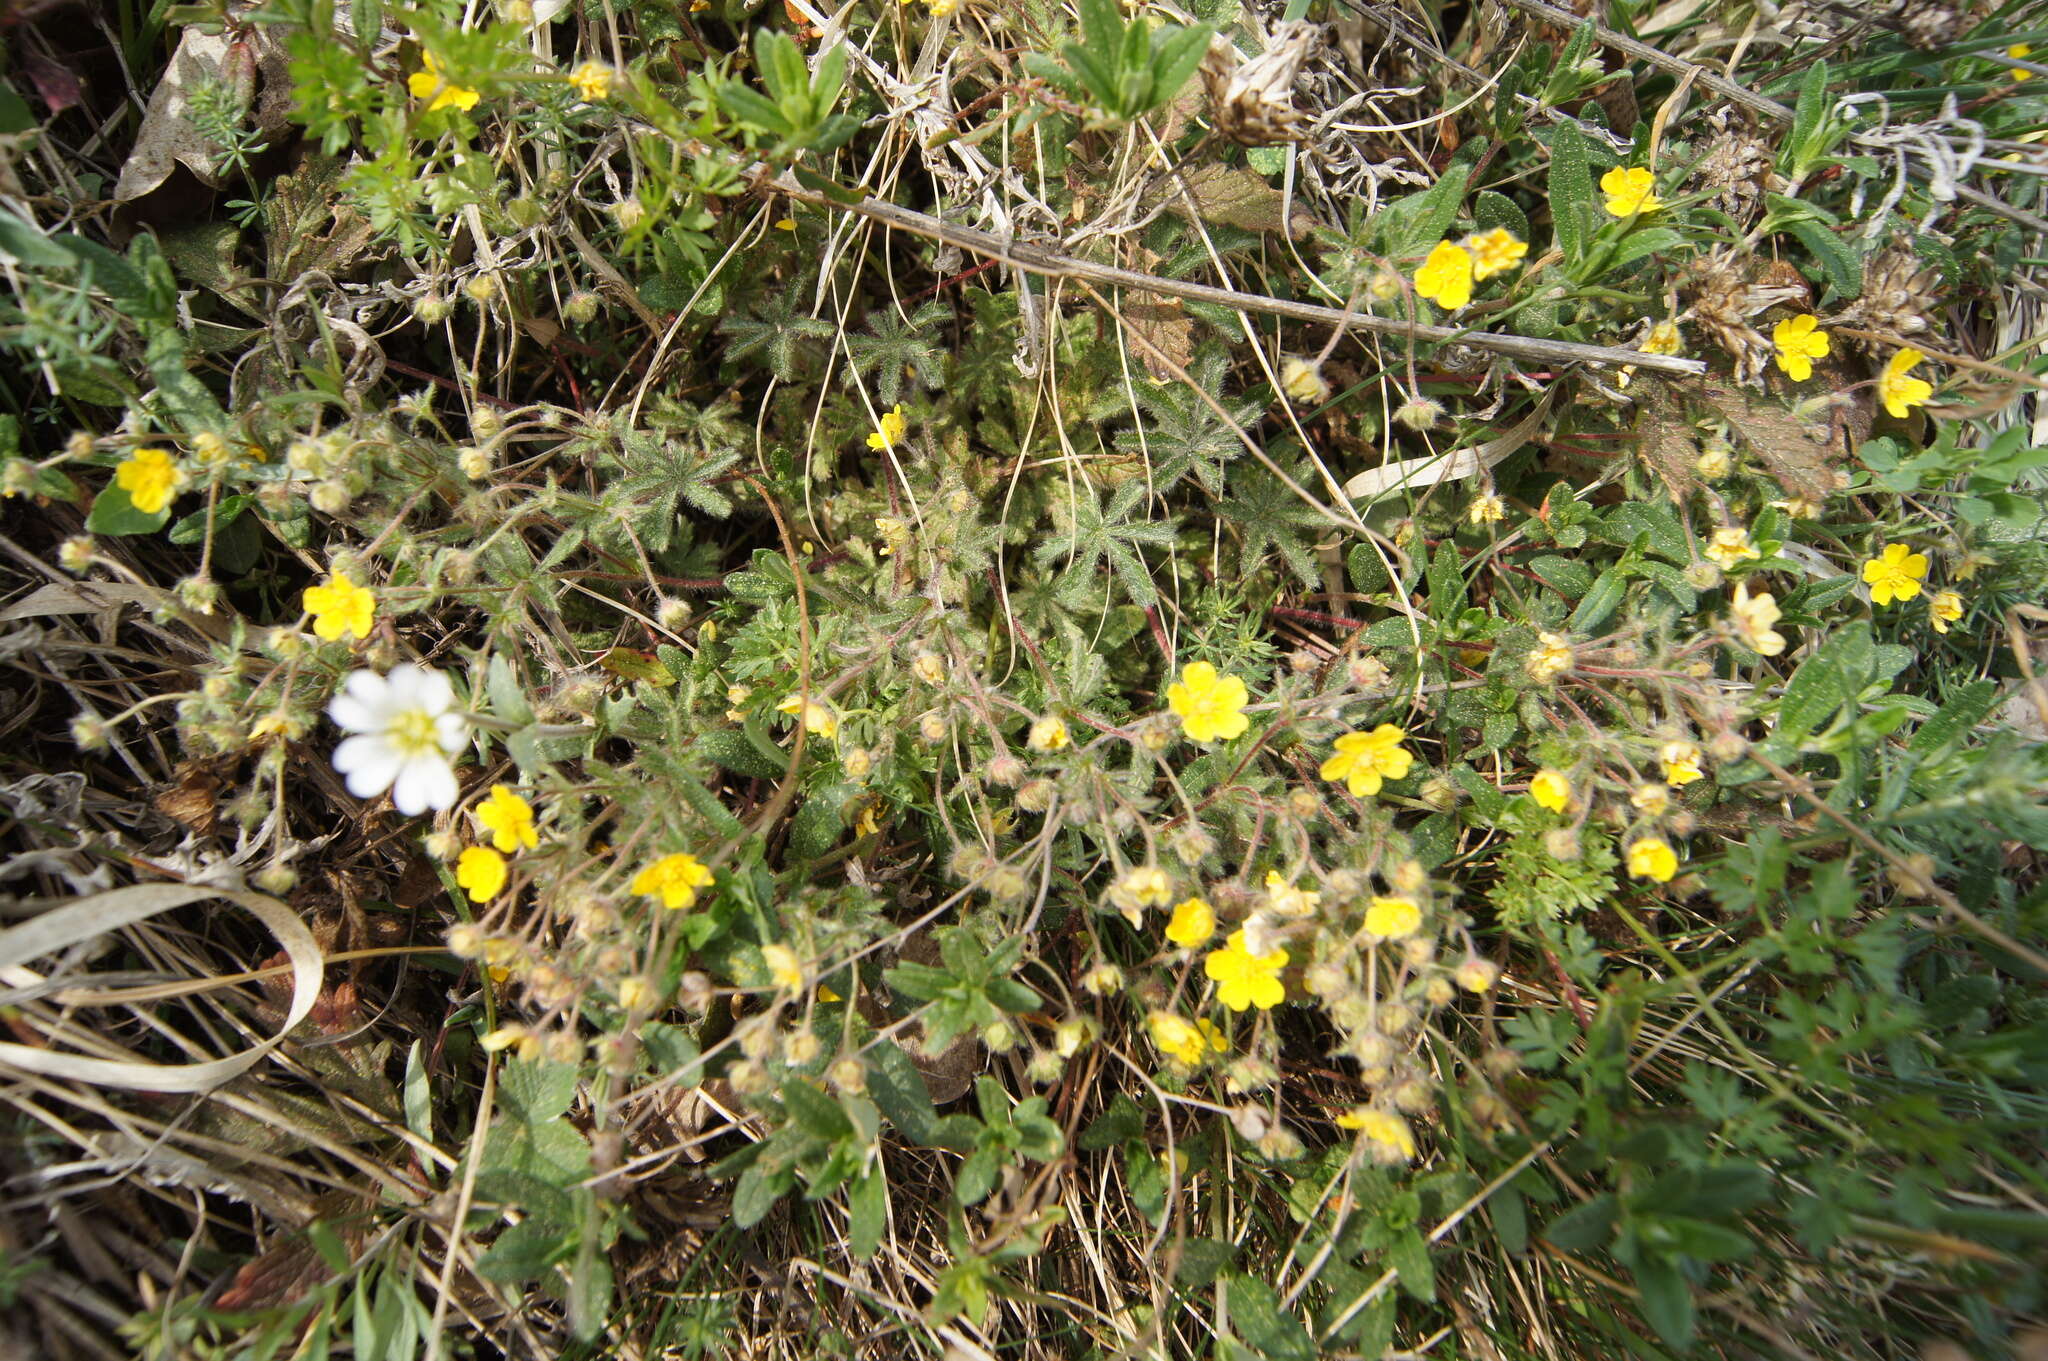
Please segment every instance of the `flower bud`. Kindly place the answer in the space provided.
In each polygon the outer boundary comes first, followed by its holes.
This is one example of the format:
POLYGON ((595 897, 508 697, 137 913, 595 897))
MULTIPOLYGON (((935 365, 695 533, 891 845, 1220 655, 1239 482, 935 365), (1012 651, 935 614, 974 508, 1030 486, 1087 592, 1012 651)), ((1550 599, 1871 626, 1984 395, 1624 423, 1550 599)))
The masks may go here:
POLYGON ((1065 1069, 1065 1060, 1055 1053, 1047 1050, 1035 1050, 1026 1063, 1026 1079, 1036 1086, 1047 1086, 1059 1080, 1065 1069))
POLYGON ((596 293, 585 290, 578 290, 570 295, 563 304, 562 313, 566 320, 578 326, 586 325, 595 320, 600 311, 601 301, 596 293))
POLYGON ((260 891, 275 895, 281 895, 290 891, 298 883, 298 874, 287 865, 273 862, 260 870, 252 877, 252 881, 260 891))
POLYGON ((1483 993, 1494 987, 1500 976, 1499 966, 1488 960, 1476 957, 1469 957, 1460 963, 1454 971, 1453 977, 1459 987, 1471 993, 1483 993))
POLYGON ((859 1094, 866 1090, 866 1065, 858 1057, 846 1056, 834 1061, 827 1070, 827 1080, 835 1090, 850 1094, 859 1094))
POLYGON ((991 760, 986 769, 988 781, 997 786, 1014 788, 1021 784, 1028 770, 1022 760, 1009 753, 1003 753, 991 760))
POLYGON ((804 1066, 816 1059, 822 1048, 821 1041, 811 1029, 805 1027, 792 1030, 783 1037, 782 1046, 783 1057, 786 1063, 796 1066, 804 1066))
POLYGON ((445 298, 436 293, 429 293, 416 300, 412 306, 413 315, 422 323, 430 326, 439 325, 444 322, 452 315, 454 305, 445 298))
POLYGON ((1393 418, 1396 423, 1414 431, 1425 431, 1434 427, 1444 415, 1444 408, 1439 402, 1418 395, 1403 403, 1394 413, 1393 418))
POLYGON ((1095 996, 1108 996, 1121 991, 1126 983, 1123 973, 1115 964, 1102 963, 1093 967, 1084 974, 1081 980, 1081 989, 1095 996))

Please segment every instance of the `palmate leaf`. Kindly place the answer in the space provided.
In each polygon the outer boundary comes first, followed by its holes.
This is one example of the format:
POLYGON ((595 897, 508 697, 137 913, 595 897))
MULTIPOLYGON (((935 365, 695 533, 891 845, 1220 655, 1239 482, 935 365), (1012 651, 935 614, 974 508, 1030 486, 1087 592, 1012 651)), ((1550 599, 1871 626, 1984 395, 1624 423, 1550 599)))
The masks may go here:
MULTIPOLYGON (((1152 490, 1163 495, 1191 471, 1212 496, 1223 496, 1226 465, 1244 454, 1244 443, 1210 404, 1185 384, 1176 382, 1160 387, 1138 386, 1137 401, 1142 410, 1141 428, 1119 433, 1114 444, 1120 452, 1149 461, 1152 490)), ((1257 421, 1261 408, 1256 402, 1230 403, 1222 398, 1222 383, 1229 356, 1220 346, 1205 346, 1189 367, 1189 375, 1243 428, 1257 421)))
MULTIPOLYGON (((1238 557, 1240 577, 1249 580, 1262 571, 1268 552, 1276 554, 1305 586, 1315 587, 1318 581, 1312 548, 1317 534, 1324 524, 1323 518, 1262 464, 1245 463, 1231 470, 1230 495, 1217 501, 1216 513, 1237 525, 1242 535, 1238 557)), ((1299 468, 1288 471, 1297 486, 1305 485, 1309 474, 1299 468)))
POLYGON ((793 381, 800 376, 812 349, 810 342, 831 338, 836 328, 823 320, 798 314, 796 289, 790 288, 774 295, 762 303, 756 315, 727 317, 718 324, 718 331, 733 338, 727 347, 726 358, 736 361, 760 355, 778 380, 793 381))
POLYGON ((869 316, 866 333, 849 334, 845 341, 849 366, 858 377, 873 380, 878 404, 886 408, 894 405, 903 395, 906 376, 915 377, 921 388, 928 390, 937 386, 942 376, 944 351, 937 342, 923 335, 953 315, 950 307, 934 299, 913 313, 906 323, 895 307, 880 307, 869 316))
POLYGON ((1104 505, 1100 493, 1091 488, 1077 488, 1072 500, 1054 502, 1053 513, 1057 529, 1032 555, 1040 566, 1061 568, 1061 596, 1070 599, 1099 588, 1093 581, 1098 565, 1105 563, 1137 604, 1155 605, 1158 595, 1140 551, 1143 545, 1166 546, 1173 541, 1178 521, 1133 521, 1131 515, 1147 488, 1135 480, 1118 488, 1104 505))

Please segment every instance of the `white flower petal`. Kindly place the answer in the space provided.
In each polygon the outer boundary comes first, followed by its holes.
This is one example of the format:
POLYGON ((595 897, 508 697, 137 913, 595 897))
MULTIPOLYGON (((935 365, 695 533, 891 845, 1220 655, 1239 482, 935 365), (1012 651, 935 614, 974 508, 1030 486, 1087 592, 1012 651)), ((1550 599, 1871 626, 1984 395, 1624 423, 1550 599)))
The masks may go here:
POLYGON ((439 670, 422 671, 423 678, 418 694, 421 705, 438 714, 448 712, 455 709, 457 701, 453 685, 447 674, 439 670))
POLYGON ((375 731, 383 726, 379 720, 380 716, 374 708, 355 696, 347 693, 341 693, 334 696, 327 707, 327 714, 336 725, 345 731, 359 733, 375 731))
POLYGON ((405 763, 398 773, 393 792, 393 801, 399 812, 408 816, 418 815, 430 808, 440 810, 451 807, 458 797, 459 789, 452 767, 445 761, 425 756, 417 756, 405 763))
POLYGON ((437 743, 452 758, 462 750, 468 739, 468 720, 462 713, 442 713, 435 721, 435 735, 437 743))
POLYGON ((347 739, 336 748, 333 759, 336 770, 344 775, 347 788, 352 795, 364 799, 373 798, 387 789, 400 774, 405 763, 397 752, 380 737, 360 736, 347 739))

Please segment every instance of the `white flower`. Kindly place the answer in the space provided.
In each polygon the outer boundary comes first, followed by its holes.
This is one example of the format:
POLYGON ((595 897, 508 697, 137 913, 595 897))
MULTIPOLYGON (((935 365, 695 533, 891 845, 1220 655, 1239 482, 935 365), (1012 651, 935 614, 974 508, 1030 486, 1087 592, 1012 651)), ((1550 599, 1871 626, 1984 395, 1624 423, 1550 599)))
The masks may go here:
POLYGON ((366 670, 353 671, 327 708, 328 716, 349 736, 336 747, 332 762, 352 795, 368 800, 390 789, 396 809, 406 816, 452 807, 459 793, 450 758, 460 751, 468 733, 465 716, 457 710, 454 690, 444 673, 409 664, 400 664, 383 677, 366 670))

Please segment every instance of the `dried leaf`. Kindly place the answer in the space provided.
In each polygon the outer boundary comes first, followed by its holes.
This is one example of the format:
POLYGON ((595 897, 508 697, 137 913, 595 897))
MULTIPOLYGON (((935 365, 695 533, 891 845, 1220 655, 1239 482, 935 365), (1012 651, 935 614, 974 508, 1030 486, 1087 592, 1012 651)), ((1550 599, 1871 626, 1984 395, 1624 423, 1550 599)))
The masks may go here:
POLYGON ((1134 344, 1131 348, 1137 352, 1149 376, 1156 382, 1167 382, 1174 378, 1174 372, 1160 356, 1185 370, 1193 356, 1193 322, 1179 300, 1159 300, 1126 305, 1121 310, 1126 323, 1149 344, 1134 344))
POLYGON ((1313 214, 1297 202, 1290 219, 1282 219, 1286 206, 1283 192, 1254 170, 1212 163, 1186 171, 1178 180, 1165 180, 1160 189, 1170 211, 1184 212, 1191 197, 1202 220, 1257 232, 1280 232, 1286 224, 1292 238, 1301 239, 1314 224, 1313 214))

